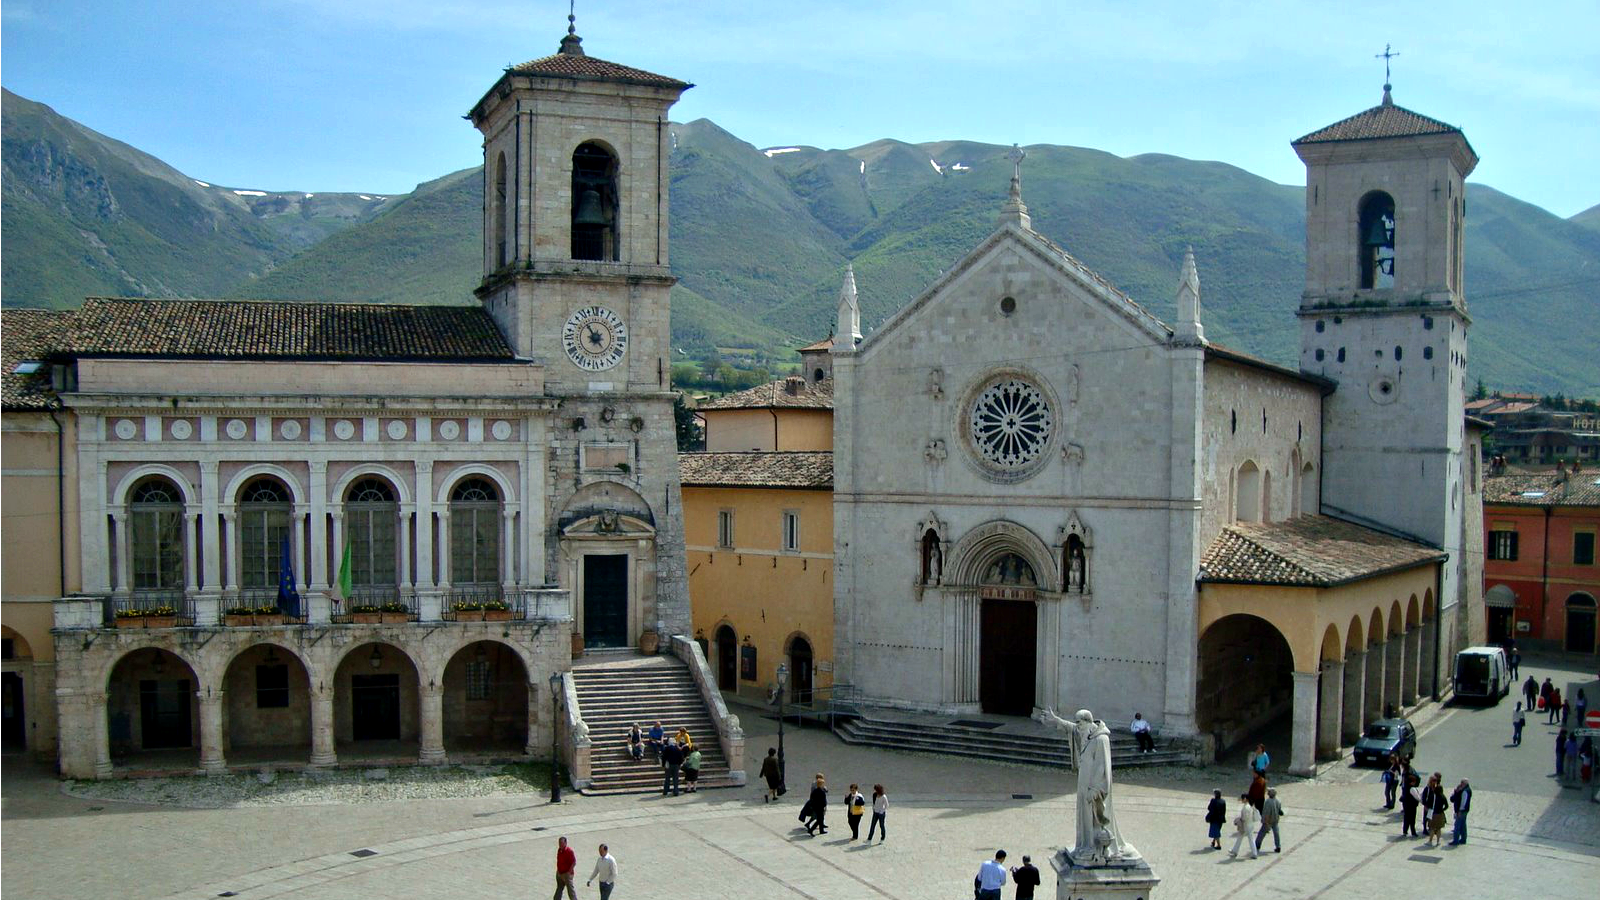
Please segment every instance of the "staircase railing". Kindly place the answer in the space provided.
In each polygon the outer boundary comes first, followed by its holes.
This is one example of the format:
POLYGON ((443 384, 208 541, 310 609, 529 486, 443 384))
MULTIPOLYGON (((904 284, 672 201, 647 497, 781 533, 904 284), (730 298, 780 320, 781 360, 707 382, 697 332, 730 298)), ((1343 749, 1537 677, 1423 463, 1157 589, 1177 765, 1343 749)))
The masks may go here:
POLYGON ((729 713, 703 652, 697 642, 684 635, 674 635, 671 640, 672 653, 687 664, 698 691, 708 709, 729 767, 729 777, 732 784, 741 785, 747 783, 744 769, 744 734, 737 716, 729 713))

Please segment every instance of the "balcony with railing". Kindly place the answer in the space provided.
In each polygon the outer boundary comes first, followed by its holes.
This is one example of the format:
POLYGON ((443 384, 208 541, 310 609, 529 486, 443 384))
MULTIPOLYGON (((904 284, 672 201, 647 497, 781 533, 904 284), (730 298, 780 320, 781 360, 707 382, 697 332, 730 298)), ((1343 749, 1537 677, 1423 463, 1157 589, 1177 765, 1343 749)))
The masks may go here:
POLYGON ((419 617, 415 596, 404 594, 397 585, 358 585, 353 588, 350 595, 341 603, 342 609, 332 617, 335 623, 367 624, 408 622, 417 621, 419 617))
POLYGON ((308 617, 308 604, 305 597, 296 598, 290 602, 283 602, 280 598, 278 588, 245 588, 222 601, 222 623, 228 626, 266 626, 292 624, 306 624, 308 617))
POLYGON ((167 628, 193 625, 195 620, 194 600, 181 590, 161 590, 157 591, 136 591, 130 594, 107 596, 104 601, 104 620, 106 625, 121 628, 167 628))
POLYGON ((498 584, 473 584, 453 586, 446 590, 442 599, 441 618, 446 621, 498 621, 525 618, 525 604, 521 591, 516 591, 509 594, 498 584))

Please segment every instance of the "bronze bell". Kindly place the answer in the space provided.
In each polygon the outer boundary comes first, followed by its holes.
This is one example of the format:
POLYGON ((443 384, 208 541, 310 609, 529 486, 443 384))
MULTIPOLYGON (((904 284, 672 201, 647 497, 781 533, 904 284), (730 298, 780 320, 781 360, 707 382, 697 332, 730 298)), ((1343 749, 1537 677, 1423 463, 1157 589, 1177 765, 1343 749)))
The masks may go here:
POLYGON ((1392 238, 1389 230, 1381 216, 1373 220, 1364 242, 1367 247, 1387 247, 1392 246, 1392 238))
POLYGON ((580 198, 572 224, 583 226, 604 226, 609 224, 601 199, 599 192, 593 188, 585 189, 580 198))

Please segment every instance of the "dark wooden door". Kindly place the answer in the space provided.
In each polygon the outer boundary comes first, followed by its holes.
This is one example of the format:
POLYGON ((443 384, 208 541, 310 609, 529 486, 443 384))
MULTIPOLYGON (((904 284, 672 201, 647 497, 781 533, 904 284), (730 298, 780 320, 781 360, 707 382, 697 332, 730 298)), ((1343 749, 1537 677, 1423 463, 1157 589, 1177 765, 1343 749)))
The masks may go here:
POLYGON ((625 647, 629 645, 627 630, 628 594, 628 556, 624 554, 592 554, 584 556, 584 646, 589 647, 625 647))
POLYGON ((372 674, 368 675, 352 675, 351 697, 352 707, 352 740, 394 740, 400 737, 399 674, 372 674))
POLYGON ((1024 601, 984 599, 981 608, 980 682, 979 692, 982 709, 985 713, 1028 716, 1033 710, 1035 694, 1036 603, 1024 601))
POLYGON ((1566 614, 1565 650, 1574 652, 1589 653, 1595 650, 1596 611, 1593 607, 1586 608, 1569 604, 1566 614))
POLYGON ((812 703, 813 689, 813 656, 811 646, 804 638, 794 638, 790 650, 790 667, 791 701, 797 705, 808 706, 812 703))
POLYGON ((731 627, 724 625, 716 631, 718 686, 720 690, 733 691, 737 689, 737 679, 738 655, 736 634, 731 627))
POLYGON ((190 702, 190 683, 187 679, 170 681, 147 679, 140 681, 140 700, 142 747, 146 749, 184 748, 192 746, 190 702))
POLYGON ((24 682, 18 673, 8 672, 3 674, 3 749, 8 752, 26 749, 26 722, 24 696, 24 682))

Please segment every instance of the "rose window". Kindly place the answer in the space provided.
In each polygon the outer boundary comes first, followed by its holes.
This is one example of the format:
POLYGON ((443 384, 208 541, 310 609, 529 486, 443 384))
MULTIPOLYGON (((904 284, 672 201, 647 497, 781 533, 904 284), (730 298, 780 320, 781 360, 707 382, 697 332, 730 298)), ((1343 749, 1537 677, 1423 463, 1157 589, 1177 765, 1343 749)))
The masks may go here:
POLYGON ((970 420, 971 436, 975 450, 985 462, 1002 470, 1016 470, 1024 467, 1041 457, 1050 437, 1053 422, 1048 400, 1038 388, 1020 379, 1009 378, 995 382, 981 392, 973 403, 970 420))

